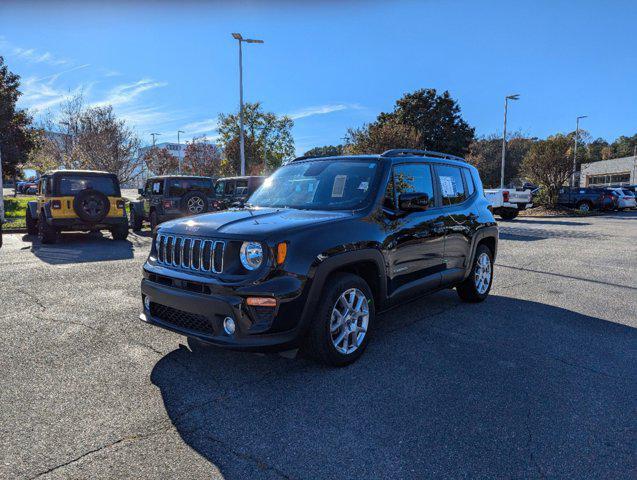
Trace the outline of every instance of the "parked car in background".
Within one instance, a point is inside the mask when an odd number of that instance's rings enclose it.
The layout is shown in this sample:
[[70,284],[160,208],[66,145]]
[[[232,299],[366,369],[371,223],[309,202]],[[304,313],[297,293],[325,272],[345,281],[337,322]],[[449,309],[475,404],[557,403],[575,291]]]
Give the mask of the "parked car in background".
[[29,183],[23,187],[23,193],[27,194],[28,195],[33,195],[37,194],[38,190],[38,184],[36,183]]
[[266,177],[262,176],[242,176],[240,177],[231,177],[219,178],[215,183],[215,198],[213,202],[213,210],[223,210],[233,206],[242,206],[245,202],[263,183]]
[[125,240],[128,234],[128,223],[125,207],[125,201],[121,196],[120,186],[116,175],[107,172],[78,170],[59,170],[46,173],[40,179],[37,200],[28,202],[26,212],[26,224],[29,235],[38,235],[42,244],[55,243],[59,238],[59,233],[63,231],[88,231],[109,230],[115,240]]
[[533,206],[532,190],[523,188],[521,189],[486,189],[484,192],[487,199],[491,205],[494,214],[499,216],[504,220],[511,220],[517,217],[520,211]]
[[462,301],[479,302],[487,298],[491,287],[498,240],[498,230],[476,168],[451,155],[423,151],[397,149],[379,155],[314,158],[300,158],[279,168],[250,198],[244,209],[232,209],[164,223],[157,228],[143,274],[141,293],[143,321],[220,347],[243,350],[286,350],[300,347],[323,363],[339,367],[354,362],[363,352],[374,329],[377,312],[440,289],[455,287]]
[[572,188],[568,187],[562,187],[558,192],[557,204],[563,206],[577,209],[582,212],[587,212],[593,210],[601,210],[608,207],[608,195],[604,189],[597,188],[583,187]]
[[215,197],[213,180],[209,177],[197,176],[174,175],[152,177],[147,180],[144,188],[139,190],[140,200],[130,204],[130,226],[135,231],[141,230],[144,221],[148,221],[152,230],[162,222],[180,217],[204,213],[212,210],[212,203]]
[[637,204],[634,193],[630,190],[626,188],[610,188],[606,190],[614,197],[616,204],[616,208],[620,210],[636,208]]

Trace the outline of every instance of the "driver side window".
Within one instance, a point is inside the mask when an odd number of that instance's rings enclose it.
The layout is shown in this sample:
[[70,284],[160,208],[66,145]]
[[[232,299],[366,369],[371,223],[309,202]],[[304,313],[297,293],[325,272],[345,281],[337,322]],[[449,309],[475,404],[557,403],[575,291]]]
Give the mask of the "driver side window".
[[433,207],[435,204],[435,197],[433,183],[433,179],[430,165],[425,163],[414,163],[410,164],[395,165],[393,173],[393,182],[390,180],[386,194],[384,203],[387,208],[395,208],[398,203],[398,197],[403,193],[424,193],[429,196],[428,207]]

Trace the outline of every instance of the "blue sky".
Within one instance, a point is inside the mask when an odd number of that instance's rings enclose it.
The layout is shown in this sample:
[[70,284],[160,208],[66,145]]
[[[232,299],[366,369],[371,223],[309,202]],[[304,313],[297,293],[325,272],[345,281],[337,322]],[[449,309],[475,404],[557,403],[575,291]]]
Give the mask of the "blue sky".
[[21,106],[31,108],[37,118],[48,109],[54,114],[68,92],[83,91],[88,104],[112,103],[119,114],[135,127],[145,143],[150,141],[150,132],[160,132],[159,141],[175,141],[177,129],[186,130],[185,139],[205,134],[214,138],[217,114],[238,109],[238,51],[230,32],[265,40],[265,44],[244,46],[244,81],[246,101],[261,100],[266,109],[295,118],[294,134],[298,153],[319,145],[340,143],[347,129],[374,120],[379,111],[388,111],[402,94],[420,88],[447,89],[460,104],[464,117],[480,135],[501,132],[503,96],[518,92],[522,98],[510,107],[509,129],[540,137],[574,129],[576,115],[590,115],[581,124],[595,137],[613,138],[637,133],[637,1],[536,1],[306,2],[201,2],[184,0],[177,2],[42,2],[6,0],[0,4],[0,52],[11,69],[23,78]]

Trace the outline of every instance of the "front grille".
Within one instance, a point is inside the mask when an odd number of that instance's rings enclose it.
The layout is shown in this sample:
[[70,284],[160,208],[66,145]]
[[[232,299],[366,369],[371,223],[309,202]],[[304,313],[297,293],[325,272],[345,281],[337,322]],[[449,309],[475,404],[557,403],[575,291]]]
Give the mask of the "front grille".
[[191,237],[166,234],[159,234],[155,241],[157,263],[168,266],[203,272],[222,273],[223,269],[223,259],[225,247],[225,242],[220,240],[210,240]]
[[200,332],[205,334],[214,335],[214,331],[211,321],[202,315],[194,314],[163,305],[151,302],[150,307],[150,312],[152,316],[157,318],[166,323],[179,328]]

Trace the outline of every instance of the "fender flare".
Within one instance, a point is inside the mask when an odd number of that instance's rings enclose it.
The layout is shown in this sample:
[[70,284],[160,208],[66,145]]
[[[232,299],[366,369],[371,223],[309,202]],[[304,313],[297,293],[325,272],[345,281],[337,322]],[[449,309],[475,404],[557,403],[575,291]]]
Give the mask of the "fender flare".
[[39,217],[38,206],[37,201],[30,201],[27,203],[27,207],[32,218],[37,221],[38,217]]
[[482,228],[477,231],[473,237],[470,254],[469,261],[466,266],[465,270],[464,279],[471,273],[471,268],[473,264],[478,244],[484,239],[492,236],[495,240],[495,249],[493,253],[493,261],[495,262],[497,252],[499,233],[497,225],[490,225]]
[[301,325],[304,329],[308,327],[313,314],[316,312],[325,283],[329,275],[341,268],[364,262],[373,262],[376,266],[379,273],[378,286],[378,299],[379,307],[387,301],[387,275],[384,257],[378,249],[370,248],[363,248],[365,249],[353,250],[333,255],[321,261],[313,270],[310,275],[311,279],[307,299],[303,308]]

